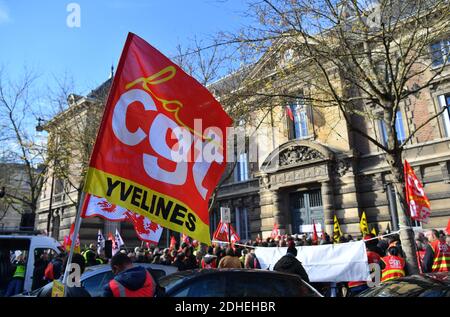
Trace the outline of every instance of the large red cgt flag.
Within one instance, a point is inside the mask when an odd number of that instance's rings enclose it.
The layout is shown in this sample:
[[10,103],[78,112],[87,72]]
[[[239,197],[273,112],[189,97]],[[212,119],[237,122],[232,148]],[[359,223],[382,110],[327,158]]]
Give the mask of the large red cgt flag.
[[427,223],[431,212],[431,206],[429,201],[424,191],[423,186],[420,181],[415,174],[414,171],[408,162],[405,159],[404,163],[405,187],[406,198],[409,210],[410,215],[412,219],[422,222]]
[[210,244],[208,208],[208,201],[213,190],[224,171],[226,154],[225,150],[226,130],[233,122],[208,90],[149,44],[135,34],[129,33],[113,82],[91,159],[85,187],[86,192],[106,199],[112,204],[118,205],[144,216],[168,229],[183,233],[199,241]]

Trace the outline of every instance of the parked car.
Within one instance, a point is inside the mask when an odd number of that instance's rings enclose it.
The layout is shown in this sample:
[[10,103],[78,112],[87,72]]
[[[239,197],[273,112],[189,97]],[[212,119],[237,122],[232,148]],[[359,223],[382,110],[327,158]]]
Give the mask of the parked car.
[[359,294],[357,297],[450,297],[450,277],[449,273],[438,273],[434,274],[429,274],[413,275],[400,278],[383,283],[377,287],[371,288]]
[[159,280],[159,284],[164,290],[164,296],[171,297],[323,297],[320,293],[298,276],[279,272],[264,270],[236,269],[198,269],[194,270],[182,271],[164,277]]
[[62,248],[60,243],[51,237],[40,235],[34,235],[30,233],[30,235],[23,234],[11,235],[0,235],[0,246],[1,252],[7,253],[14,252],[19,252],[25,255],[26,261],[25,277],[23,290],[27,292],[32,291],[33,279],[33,273],[38,259],[44,254],[53,255],[62,253]]
[[[89,293],[93,297],[101,297],[103,293],[103,289],[110,281],[114,277],[110,265],[106,264],[87,267],[80,280],[81,284]],[[154,278],[157,282],[161,277],[177,272],[179,270],[174,266],[170,266],[157,264],[141,263],[135,263],[134,265],[144,266]],[[49,283],[43,287],[32,292],[21,294],[21,297],[49,297],[50,295],[53,284]]]

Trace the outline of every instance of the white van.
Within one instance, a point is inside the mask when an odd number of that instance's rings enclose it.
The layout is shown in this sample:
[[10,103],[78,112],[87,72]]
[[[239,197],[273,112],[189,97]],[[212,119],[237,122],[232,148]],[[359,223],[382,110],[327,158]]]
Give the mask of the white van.
[[51,237],[40,235],[0,235],[0,249],[4,252],[20,252],[26,256],[26,268],[24,286],[24,291],[31,291],[33,282],[33,273],[35,265],[35,261],[44,253],[48,254],[53,253],[59,254],[63,251],[60,243]]

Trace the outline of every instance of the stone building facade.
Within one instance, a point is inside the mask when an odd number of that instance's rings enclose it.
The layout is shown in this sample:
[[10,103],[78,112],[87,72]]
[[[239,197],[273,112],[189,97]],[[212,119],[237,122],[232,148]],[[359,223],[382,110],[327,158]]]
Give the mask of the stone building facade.
[[[229,207],[233,212],[232,221],[242,239],[253,239],[258,235],[269,236],[276,222],[282,232],[291,233],[309,232],[312,223],[320,224],[328,233],[332,233],[333,218],[335,214],[344,233],[360,236],[359,222],[362,211],[366,213],[370,229],[375,227],[377,232],[398,229],[396,218],[399,208],[384,153],[366,139],[349,130],[343,116],[338,109],[329,108],[323,110],[297,104],[275,103],[270,114],[262,113],[257,116],[262,122],[255,137],[258,149],[257,159],[249,162],[247,155],[238,154],[238,160],[231,177],[219,188],[214,209],[210,216],[212,233],[220,219],[219,207]],[[416,229],[445,228],[450,215],[450,68],[448,64],[443,73],[435,79],[430,87],[411,97],[401,105],[397,121],[400,138],[404,139],[425,121],[437,114],[443,107],[447,107],[446,111],[432,120],[407,143],[403,157],[409,162],[424,185],[425,191],[431,202],[431,220],[427,223],[412,222]],[[359,128],[380,142],[385,142],[382,123],[375,119],[354,119]],[[225,84],[218,82],[210,88],[221,97],[220,88]],[[417,79],[426,81],[433,74],[434,67]],[[284,53],[270,57],[277,59],[271,64],[282,64]],[[291,111],[297,110],[293,121],[285,107],[290,107]],[[450,38],[442,39],[442,45],[448,45]],[[233,170],[233,164],[229,164],[229,171]],[[254,69],[261,68],[258,62]]]
[[0,189],[5,191],[4,192],[5,197],[0,197],[0,231],[33,231],[35,228],[35,215],[27,204],[14,199],[8,199],[6,195],[10,194],[16,197],[30,197],[30,189],[27,185],[28,178],[26,173],[27,169],[23,164],[0,162]]

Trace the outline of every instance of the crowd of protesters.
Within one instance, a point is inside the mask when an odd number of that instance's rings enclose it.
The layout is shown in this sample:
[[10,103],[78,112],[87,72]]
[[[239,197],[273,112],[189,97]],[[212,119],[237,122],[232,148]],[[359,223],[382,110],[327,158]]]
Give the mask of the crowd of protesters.
[[[270,237],[263,239],[259,236],[254,240],[229,245],[224,242],[213,242],[213,246],[207,246],[196,241],[176,243],[167,248],[160,248],[156,246],[137,247],[132,250],[122,249],[118,251],[122,257],[121,261],[127,265],[123,257],[127,257],[130,263],[149,263],[176,266],[179,271],[194,269],[237,268],[260,269],[261,265],[255,254],[255,247],[287,247],[287,253],[274,265],[274,270],[297,274],[306,281],[310,281],[301,263],[296,259],[297,253],[296,247],[328,244],[332,244],[333,240],[326,232],[319,238],[312,234],[281,235],[275,238]],[[408,273],[405,264],[405,257],[398,234],[380,235],[376,237],[371,234],[356,238],[348,234],[339,237],[339,243],[351,242],[363,239],[365,241],[369,263],[379,263],[382,270],[382,281],[400,277]],[[424,233],[420,232],[416,233],[417,259],[421,273],[436,272],[436,265],[448,269],[450,264],[435,260],[440,256],[437,251],[442,245],[450,248],[450,236],[441,231],[433,230]],[[2,296],[10,296],[20,293],[22,289],[25,275],[26,252],[19,252],[15,254],[1,252],[2,262],[0,266]],[[35,255],[35,264],[33,274],[33,284],[32,289],[37,289],[53,281],[61,278],[64,272],[67,253],[53,254],[43,252]],[[96,245],[92,244],[74,258],[84,267],[108,263],[102,252],[97,252]],[[354,296],[367,288],[366,281],[356,281],[344,284]],[[391,267],[391,262],[398,263],[399,267]]]

